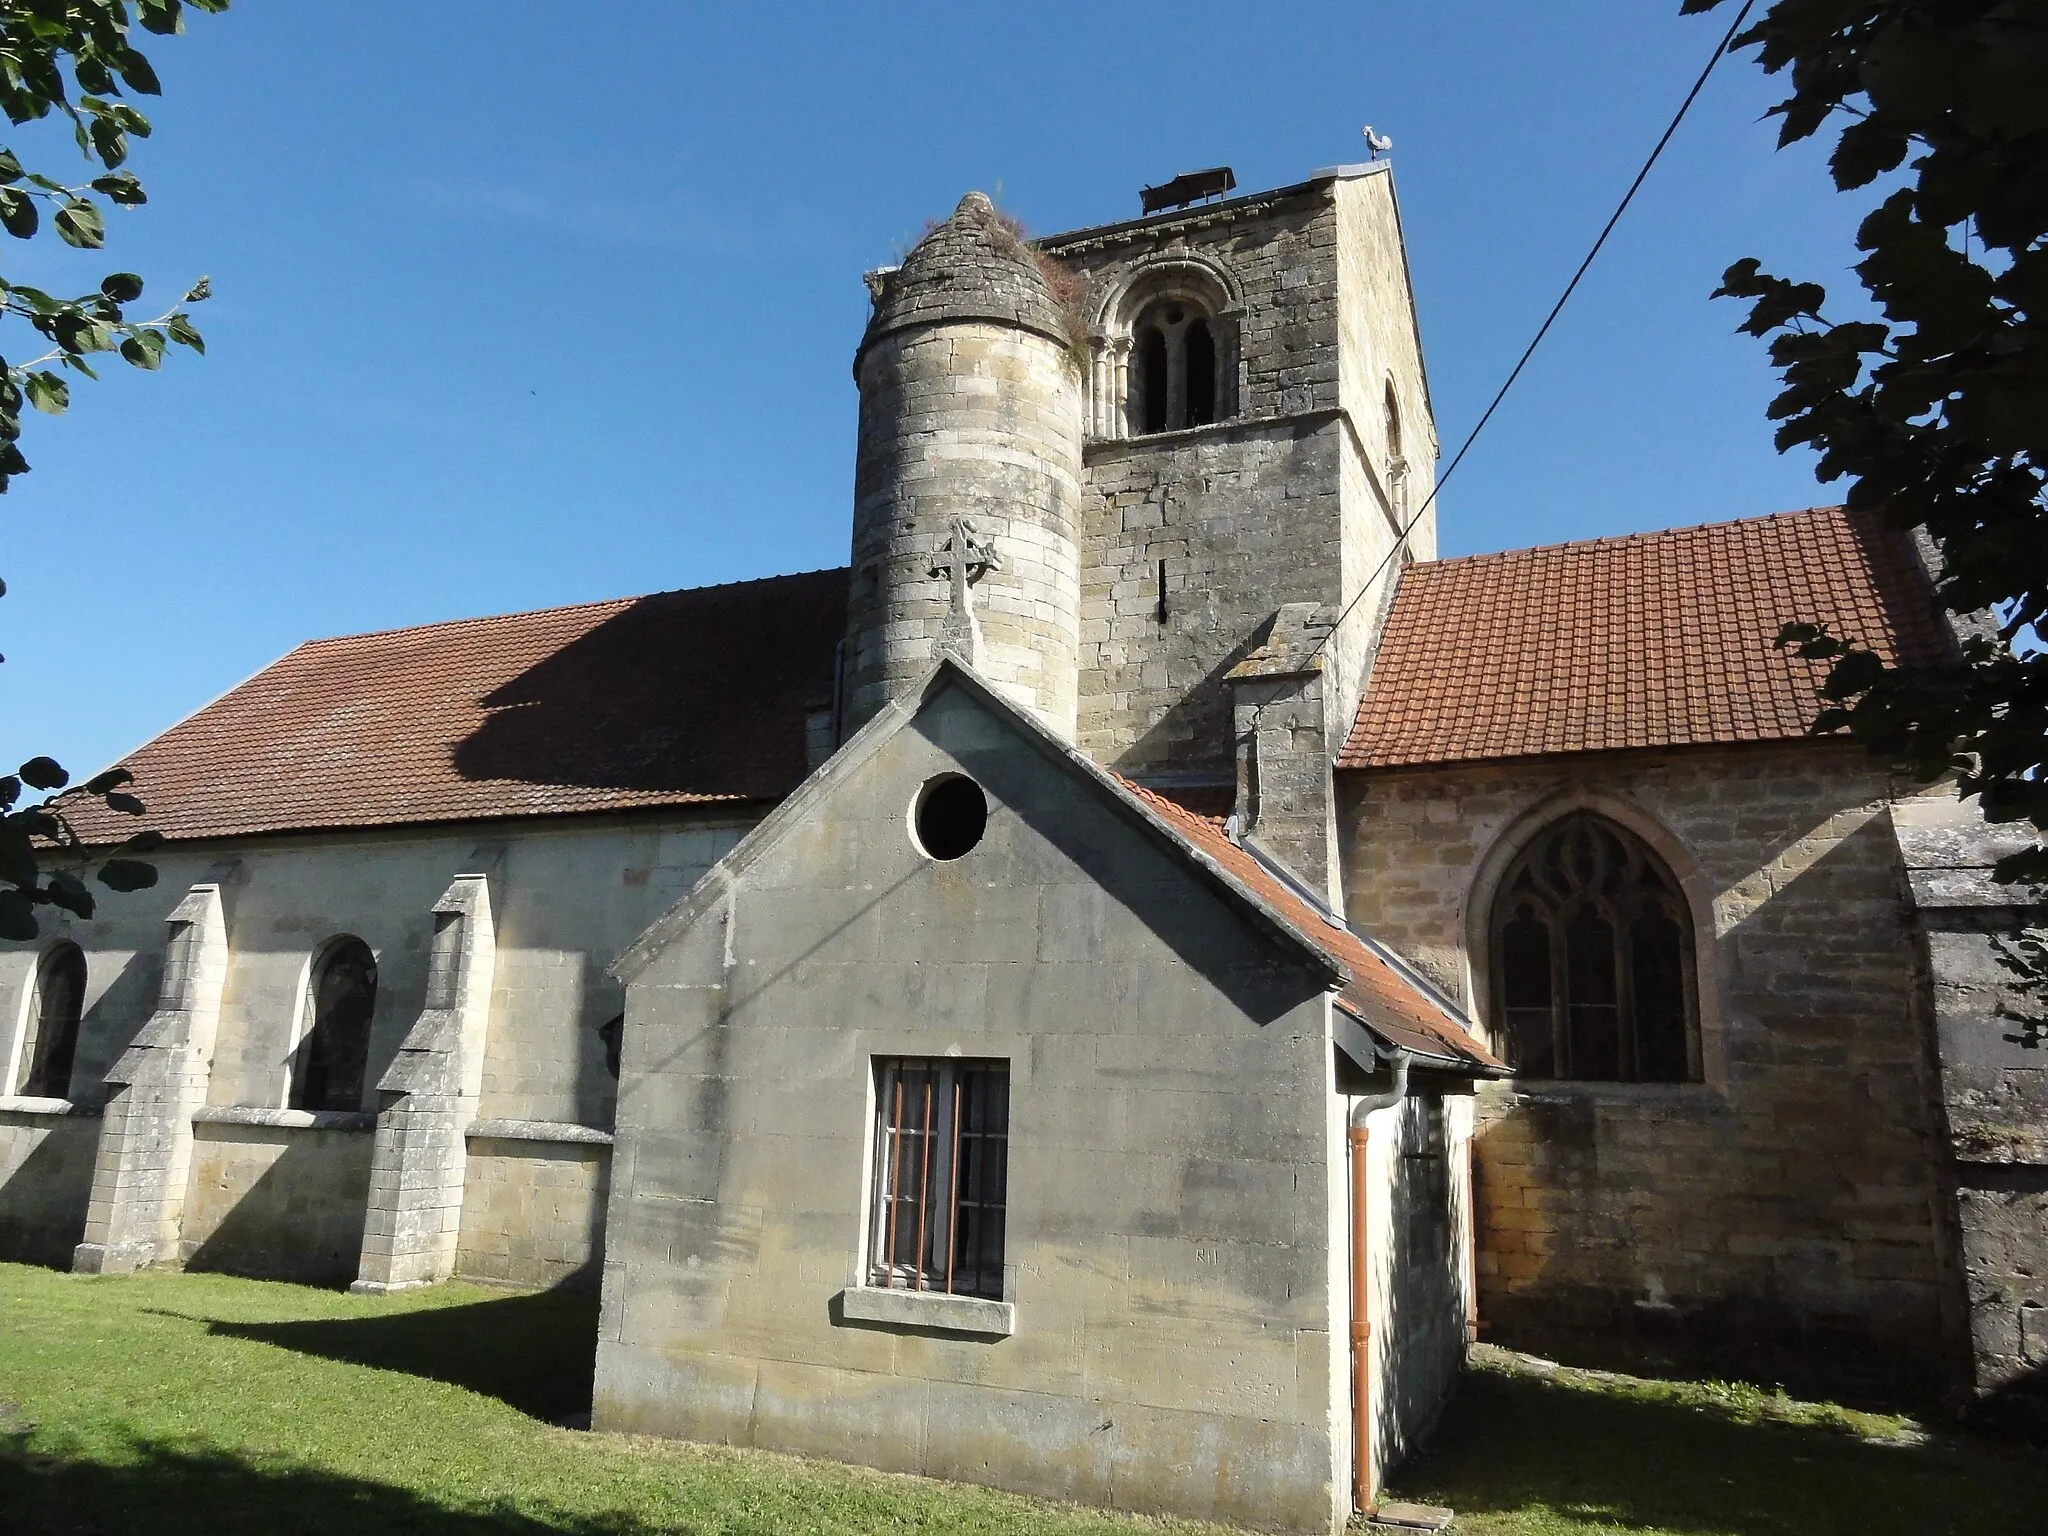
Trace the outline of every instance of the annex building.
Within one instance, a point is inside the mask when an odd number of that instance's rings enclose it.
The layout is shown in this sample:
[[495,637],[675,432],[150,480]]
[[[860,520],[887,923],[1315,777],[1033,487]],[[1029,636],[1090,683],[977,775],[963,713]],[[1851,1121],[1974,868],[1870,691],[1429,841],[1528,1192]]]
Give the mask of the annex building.
[[1436,557],[1435,429],[1389,165],[1380,162],[1030,243],[976,193],[871,288],[866,334],[847,338],[860,400],[847,568],[304,644],[128,759],[166,846],[160,883],[0,954],[0,1254],[104,1274],[174,1264],[389,1289],[447,1279],[602,1286],[596,1426],[770,1447],[1102,1504],[1332,1532],[1430,1427],[1475,1336],[1588,1358],[1645,1350],[1918,1395],[2024,1391],[2048,1361],[2048,1046],[2004,1016],[1993,938],[2028,916],[1987,874],[2001,847],[1946,788],[1914,786],[1847,743],[1808,736],[1817,672],[1771,647],[1784,621],[1823,621],[1892,657],[1937,657],[1951,644],[1912,541],[1836,508],[1443,561]]

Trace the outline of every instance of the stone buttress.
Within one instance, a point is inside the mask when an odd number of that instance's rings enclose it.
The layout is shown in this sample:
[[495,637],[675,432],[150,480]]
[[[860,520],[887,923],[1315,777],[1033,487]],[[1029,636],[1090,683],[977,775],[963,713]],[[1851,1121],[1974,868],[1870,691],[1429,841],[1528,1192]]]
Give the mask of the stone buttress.
[[169,915],[170,937],[156,1010],[105,1076],[110,1094],[101,1131],[83,1242],[74,1250],[73,1269],[85,1273],[126,1273],[176,1256],[193,1145],[193,1116],[206,1102],[228,956],[226,926],[218,884],[197,884]]
[[359,1273],[352,1290],[375,1293],[447,1280],[455,1268],[467,1169],[466,1138],[476,1114],[481,1089],[495,957],[495,934],[486,876],[459,875],[434,907],[434,929],[425,1006],[378,1085],[382,1106],[378,1115]]

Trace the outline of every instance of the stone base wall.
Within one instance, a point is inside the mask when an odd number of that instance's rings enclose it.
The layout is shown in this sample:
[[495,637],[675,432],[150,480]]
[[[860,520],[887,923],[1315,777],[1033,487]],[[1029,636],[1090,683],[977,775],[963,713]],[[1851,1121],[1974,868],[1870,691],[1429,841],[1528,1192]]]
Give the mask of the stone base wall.
[[180,1253],[186,1267],[316,1283],[346,1283],[356,1276],[368,1193],[373,1138],[370,1131],[236,1124],[196,1124],[191,1174],[185,1202]]
[[0,1261],[68,1266],[73,1249],[83,1236],[101,1122],[100,1115],[74,1111],[59,1113],[0,1109]]
[[459,1277],[498,1284],[539,1288],[572,1285],[596,1288],[600,1279],[611,1148],[607,1146],[474,1136],[470,1139],[456,1270]]
[[1494,1340],[1553,1352],[1702,1359],[1726,1370],[1920,1393],[1952,1378],[1960,1332],[1928,1008],[1890,814],[1892,783],[1857,750],[1803,743],[1785,748],[1593,755],[1577,760],[1346,776],[1344,789],[1349,915],[1484,1011],[1487,956],[1467,952],[1491,896],[1484,883],[1525,831],[1579,806],[1612,813],[1665,853],[1695,910],[1705,1082],[1667,1085],[1507,1082],[1480,1094],[1475,1153],[1481,1311]]

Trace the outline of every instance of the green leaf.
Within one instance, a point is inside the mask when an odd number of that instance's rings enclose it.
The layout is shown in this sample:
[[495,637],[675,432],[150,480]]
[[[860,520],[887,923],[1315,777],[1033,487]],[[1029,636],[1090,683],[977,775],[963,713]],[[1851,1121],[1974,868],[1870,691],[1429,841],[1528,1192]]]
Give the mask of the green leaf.
[[22,886],[34,886],[39,876],[39,864],[34,847],[25,832],[10,820],[0,823],[0,882]]
[[146,829],[136,833],[119,845],[117,851],[121,852],[142,854],[152,852],[164,845],[167,840],[162,832],[152,829]]
[[97,876],[101,883],[118,892],[125,892],[149,888],[157,884],[158,872],[154,866],[144,861],[125,858],[115,858],[107,861],[99,870]]
[[125,768],[117,767],[105,770],[86,781],[82,787],[85,793],[98,796],[123,787],[135,781],[133,773]]
[[37,410],[50,415],[61,415],[69,408],[69,384],[54,373],[39,370],[28,374],[25,383],[27,399]]
[[23,763],[18,770],[19,777],[31,787],[42,790],[61,789],[68,781],[68,775],[55,760],[47,756],[37,756]]
[[117,62],[121,78],[137,94],[161,95],[161,85],[152,67],[145,56],[131,49],[124,52]]
[[138,179],[128,171],[120,170],[93,178],[89,184],[91,188],[119,206],[139,206],[147,203],[147,194]]
[[97,206],[83,199],[73,199],[57,212],[54,222],[58,233],[65,243],[79,249],[98,249],[104,242],[104,219]]
[[166,323],[167,334],[172,341],[188,347],[204,356],[205,346],[203,339],[184,314],[178,313],[170,316]]
[[145,812],[145,805],[138,797],[125,792],[115,791],[105,794],[104,800],[109,809],[124,814],[139,816]]
[[186,293],[182,302],[188,304],[204,302],[212,296],[210,277],[202,275]]
[[17,775],[0,776],[0,811],[10,807],[16,802],[23,786]]
[[95,908],[95,900],[91,892],[78,877],[68,871],[60,870],[51,872],[46,886],[45,895],[49,902],[83,919],[91,919]]
[[18,158],[9,150],[0,149],[0,184],[9,184],[21,178],[23,170]]
[[39,934],[39,927],[29,898],[17,889],[0,890],[0,939],[20,942],[34,940]]
[[117,303],[127,303],[139,298],[144,290],[144,281],[138,274],[124,272],[116,272],[102,279],[99,290]]
[[162,334],[153,331],[141,330],[121,341],[119,350],[123,358],[136,367],[150,371],[154,371],[160,368],[165,343]]
[[25,240],[34,237],[39,227],[39,214],[35,201],[28,195],[11,187],[0,188],[0,225],[13,237]]

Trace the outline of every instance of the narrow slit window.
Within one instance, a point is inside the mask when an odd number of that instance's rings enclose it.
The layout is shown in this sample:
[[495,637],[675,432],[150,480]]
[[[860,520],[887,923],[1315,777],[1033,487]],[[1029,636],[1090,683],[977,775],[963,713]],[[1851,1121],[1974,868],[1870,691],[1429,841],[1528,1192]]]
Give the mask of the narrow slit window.
[[876,1286],[1002,1299],[1006,1213],[1009,1074],[1007,1062],[941,1059],[878,1059],[876,1065],[877,1137],[869,1283]]

